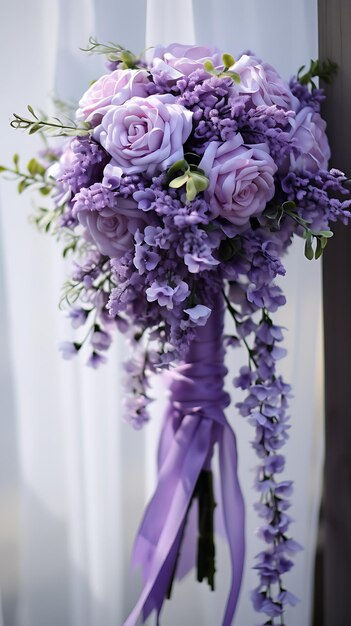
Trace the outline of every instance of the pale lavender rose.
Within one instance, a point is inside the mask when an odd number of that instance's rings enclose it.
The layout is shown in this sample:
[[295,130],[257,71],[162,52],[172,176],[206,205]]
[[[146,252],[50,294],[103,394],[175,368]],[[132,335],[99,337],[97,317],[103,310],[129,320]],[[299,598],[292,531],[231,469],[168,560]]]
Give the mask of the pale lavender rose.
[[[134,248],[134,240],[133,236],[136,231],[145,227],[144,213],[139,210],[135,201],[129,198],[124,198],[114,194],[113,201],[107,202],[105,207],[101,198],[100,185],[96,183],[89,191],[89,199],[86,203],[79,198],[83,193],[83,189],[76,197],[73,212],[85,229],[84,235],[87,240],[95,244],[100,253],[111,258],[119,258],[126,252]],[[96,187],[96,195],[98,200],[94,203],[94,187]]]
[[299,155],[294,155],[292,151],[290,154],[290,169],[294,171],[301,171],[306,170],[312,173],[318,172],[318,170],[327,168],[330,155],[330,150],[327,136],[325,132],[326,126],[326,122],[321,118],[320,114],[310,107],[304,107],[297,113],[296,117],[290,120],[291,127],[290,138],[293,139],[293,144],[299,151]]
[[275,194],[274,177],[277,167],[270,155],[266,144],[244,145],[242,136],[238,133],[230,140],[222,144],[218,142],[210,142],[199,165],[205,172],[209,178],[209,186],[205,193],[205,197],[208,202],[215,217],[219,216],[238,226],[242,226],[246,224],[251,216],[260,215],[268,202]]
[[172,80],[177,80],[183,76],[188,76],[194,71],[200,69],[204,70],[204,61],[211,60],[215,67],[222,66],[221,53],[219,49],[211,47],[192,45],[185,45],[174,43],[166,47],[158,46],[155,50],[151,65],[152,68],[166,74]]
[[150,83],[147,70],[136,70],[128,69],[124,70],[118,69],[111,73],[101,76],[96,82],[95,81],[83,95],[79,102],[79,107],[76,113],[77,120],[90,122],[94,126],[100,122],[102,117],[110,105],[121,105],[134,96],[145,98],[149,95]]
[[293,95],[288,85],[271,65],[262,62],[257,56],[244,54],[235,62],[231,69],[240,75],[240,83],[235,86],[239,94],[250,95],[252,103],[255,107],[263,105],[270,106],[275,105],[287,110],[294,109],[296,99]]
[[135,97],[120,106],[111,106],[103,118],[100,125],[95,128],[93,136],[114,159],[114,164],[120,166],[125,174],[130,174],[144,172],[148,176],[152,177],[156,172],[165,170],[176,161],[184,158],[183,145],[191,133],[192,127],[192,113],[184,107],[177,104],[174,96],[168,95],[150,96],[144,99]]

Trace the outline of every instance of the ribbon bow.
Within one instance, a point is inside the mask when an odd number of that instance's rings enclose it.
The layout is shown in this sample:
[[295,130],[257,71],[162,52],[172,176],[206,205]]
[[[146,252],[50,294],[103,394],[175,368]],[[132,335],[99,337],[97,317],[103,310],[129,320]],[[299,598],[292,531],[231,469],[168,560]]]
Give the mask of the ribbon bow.
[[214,445],[218,442],[221,492],[225,530],[230,550],[232,573],[231,585],[221,626],[230,626],[234,616],[241,584],[245,550],[244,533],[244,504],[237,474],[237,452],[235,435],[224,414],[224,409],[229,403],[229,396],[223,391],[223,381],[227,371],[224,366],[223,329],[224,308],[222,298],[204,327],[197,328],[195,337],[191,343],[187,356],[187,362],[172,370],[170,388],[171,396],[160,439],[158,459],[158,482],[153,496],[148,505],[138,532],[133,551],[132,564],[141,564],[145,586],[134,608],[123,626],[134,626],[142,611],[144,620],[156,609],[158,625],[160,612],[175,570],[188,512],[197,482],[201,471],[210,468]]

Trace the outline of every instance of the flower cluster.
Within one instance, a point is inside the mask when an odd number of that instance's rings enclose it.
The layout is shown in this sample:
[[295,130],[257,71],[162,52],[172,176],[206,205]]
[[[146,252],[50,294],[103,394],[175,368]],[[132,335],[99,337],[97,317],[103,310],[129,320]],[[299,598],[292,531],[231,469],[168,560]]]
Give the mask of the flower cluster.
[[13,125],[35,132],[51,127],[60,134],[75,135],[64,143],[60,155],[52,149],[49,159],[31,160],[26,175],[21,173],[16,160],[14,169],[1,168],[18,176],[23,189],[33,183],[44,194],[51,193],[56,208],[36,221],[66,238],[65,253],[74,253],[73,271],[64,293],[73,327],[89,327],[84,339],[60,346],[66,359],[77,354],[88,339],[92,350],[88,362],[93,368],[105,361],[115,327],[128,334],[134,354],[126,367],[129,394],[126,399],[127,418],[138,428],[147,420],[149,373],[185,359],[196,329],[207,324],[220,289],[237,328],[227,345],[245,344],[250,359],[233,383],[248,394],[237,407],[255,428],[254,447],[260,460],[255,484],[261,498],[256,510],[263,521],[259,534],[268,546],[257,558],[260,585],[253,594],[254,607],[268,615],[268,624],[283,623],[284,604],[296,601],[283,585],[282,576],[292,565],[289,555],[300,547],[288,536],[290,481],[276,479],[284,469],[284,458],[280,451],[288,436],[287,411],[290,388],[276,372],[276,362],[284,356],[282,329],[274,324],[270,316],[286,301],[274,278],[286,273],[281,260],[295,235],[305,237],[307,258],[319,257],[332,233],[329,225],[337,220],[347,224],[351,215],[345,175],[335,169],[327,170],[330,152],[320,109],[323,93],[306,85],[314,78],[305,74],[303,84],[295,76],[288,85],[275,69],[249,52],[236,59],[213,48],[175,44],[156,48],[149,62],[119,47],[102,47],[92,39],[90,50],[107,51],[109,72],[93,83],[81,98],[74,122],[66,124],[41,120],[29,106],[33,120],[15,115]]

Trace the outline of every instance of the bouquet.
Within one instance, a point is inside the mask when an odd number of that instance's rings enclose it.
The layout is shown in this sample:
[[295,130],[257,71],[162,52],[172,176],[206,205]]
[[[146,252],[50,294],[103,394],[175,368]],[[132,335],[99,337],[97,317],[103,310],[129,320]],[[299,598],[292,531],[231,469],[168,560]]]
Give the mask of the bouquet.
[[[215,505],[221,506],[233,573],[222,623],[231,626],[239,594],[244,560],[244,504],[238,479],[236,439],[223,410],[232,402],[224,387],[224,350],[244,346],[248,357],[232,383],[241,394],[234,407],[253,426],[253,445],[258,457],[255,485],[258,495],[256,509],[261,521],[259,535],[265,544],[255,562],[259,582],[251,597],[265,624],[284,624],[284,608],[298,600],[286,588],[285,575],[293,565],[292,557],[301,547],[289,535],[289,501],[293,482],[281,476],[286,462],[281,450],[288,437],[288,404],[291,388],[277,372],[277,363],[285,354],[282,329],[271,317],[286,301],[275,279],[285,273],[282,259],[296,235],[305,239],[305,257],[318,259],[332,234],[331,225],[338,220],[347,225],[351,215],[346,176],[337,169],[328,170],[329,148],[320,109],[323,93],[314,82],[316,76],[328,81],[336,68],[331,62],[312,62],[287,84],[273,67],[248,52],[236,59],[213,48],[175,44],[138,56],[116,44],[103,45],[91,38],[87,51],[106,54],[107,72],[88,87],[72,117],[45,117],[29,106],[27,118],[14,113],[12,127],[63,137],[55,147],[49,144],[21,170],[17,154],[12,168],[1,166],[1,171],[17,177],[19,193],[30,187],[52,200],[50,208],[40,206],[34,218],[37,225],[64,241],[63,256],[72,256],[72,273],[63,290],[73,328],[85,327],[84,338],[60,345],[66,359],[88,351],[87,364],[95,368],[105,361],[115,328],[127,335],[132,350],[126,365],[125,417],[138,429],[149,421],[150,375],[166,370],[169,399],[159,443],[157,487],[148,505],[135,542],[132,563],[141,565],[145,586],[124,626],[134,626],[142,613],[144,620],[155,610],[158,621],[165,598],[170,597],[174,581],[195,566],[198,580],[215,587]],[[232,316],[232,332],[224,335],[223,322],[225,310]],[[218,453],[219,479],[217,486],[212,476],[213,455]]]

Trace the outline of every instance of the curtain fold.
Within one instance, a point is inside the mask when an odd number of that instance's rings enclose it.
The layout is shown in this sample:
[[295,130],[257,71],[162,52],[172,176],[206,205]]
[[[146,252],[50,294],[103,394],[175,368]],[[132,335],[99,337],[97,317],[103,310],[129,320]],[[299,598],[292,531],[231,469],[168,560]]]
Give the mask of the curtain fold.
[[[13,384],[4,390],[15,406],[19,477],[12,488],[20,504],[18,543],[20,581],[14,591],[18,606],[17,617],[4,622],[4,626],[117,626],[130,611],[142,583],[128,571],[133,539],[147,498],[153,488],[155,479],[157,435],[163,410],[162,398],[153,407],[153,420],[142,433],[134,431],[122,421],[121,361],[126,352],[123,338],[117,337],[107,365],[97,372],[88,370],[81,361],[62,362],[56,348],[59,340],[69,338],[71,330],[57,303],[67,267],[60,258],[56,243],[39,234],[27,222],[31,201],[25,196],[18,197],[13,184],[0,181],[2,240],[0,265],[5,278],[9,354],[1,353],[2,360],[11,359]],[[115,41],[137,51],[157,43],[212,43],[235,55],[249,47],[276,66],[286,78],[317,53],[316,0],[256,1],[239,5],[228,0],[153,0],[124,3],[108,0],[52,0],[34,0],[27,5],[15,0],[2,8],[0,53],[7,61],[1,69],[3,84],[12,86],[0,103],[1,118],[6,121],[13,111],[24,112],[27,103],[51,110],[48,94],[55,94],[63,100],[77,99],[88,83],[103,71],[101,57],[85,57],[81,51],[91,34],[103,41]],[[288,623],[310,626],[313,570],[323,451],[321,396],[320,266],[304,260],[300,242],[295,243],[286,261],[287,275],[282,285],[289,302],[278,320],[289,329],[285,337],[290,356],[282,364],[282,371],[294,387],[291,439],[289,443],[286,477],[296,479],[293,514],[297,521],[293,528],[295,538],[306,547],[286,581],[301,601],[288,618]],[[175,587],[173,600],[165,606],[161,621],[168,626],[199,624],[212,626],[218,622],[227,593],[229,565],[225,545],[219,540],[217,588],[215,595],[190,577]],[[248,596],[257,579],[251,564],[261,545],[254,535],[257,522],[252,506],[252,485],[255,460],[249,443],[252,436],[249,425],[231,409],[226,413],[238,436],[240,475],[247,503],[248,556],[236,624],[251,626],[257,622]],[[8,164],[15,150],[29,159],[38,147],[37,141],[4,126],[1,130],[2,160]],[[228,355],[228,387],[241,362],[240,355]],[[161,396],[162,381],[154,380],[155,396]]]

